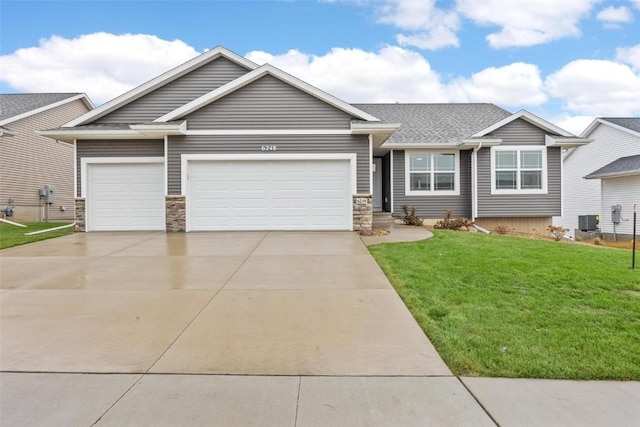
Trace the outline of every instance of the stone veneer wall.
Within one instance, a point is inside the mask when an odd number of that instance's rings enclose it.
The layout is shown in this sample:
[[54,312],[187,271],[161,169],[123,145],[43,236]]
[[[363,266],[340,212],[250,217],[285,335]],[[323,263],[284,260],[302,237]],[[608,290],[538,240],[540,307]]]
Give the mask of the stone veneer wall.
[[372,194],[353,194],[353,231],[359,231],[363,235],[371,235],[372,231],[373,212],[372,205]]
[[86,198],[75,198],[75,215],[74,213],[75,221],[75,231],[82,232],[86,231]]
[[166,198],[166,232],[186,232],[186,197],[182,195],[168,195]]

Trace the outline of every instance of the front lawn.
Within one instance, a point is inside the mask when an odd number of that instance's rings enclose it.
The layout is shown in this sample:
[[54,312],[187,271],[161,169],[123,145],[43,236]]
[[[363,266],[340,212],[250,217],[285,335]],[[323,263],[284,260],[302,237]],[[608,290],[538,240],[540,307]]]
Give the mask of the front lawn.
[[631,271],[631,251],[504,236],[436,230],[433,238],[422,242],[385,244],[369,247],[372,253],[414,316],[452,371],[459,376],[522,377],[533,378],[640,380],[640,265]]
[[67,225],[69,223],[63,222],[40,222],[36,223],[25,223],[26,228],[12,225],[4,223],[0,223],[0,249],[3,249],[28,243],[66,235],[74,232],[74,228],[70,227],[63,229],[29,236],[25,236],[25,233]]

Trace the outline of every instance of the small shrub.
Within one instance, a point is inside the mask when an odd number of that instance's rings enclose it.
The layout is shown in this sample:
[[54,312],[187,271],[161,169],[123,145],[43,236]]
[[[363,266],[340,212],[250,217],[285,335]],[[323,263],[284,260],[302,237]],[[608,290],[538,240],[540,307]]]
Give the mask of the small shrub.
[[595,238],[593,242],[594,245],[600,246],[602,245],[602,241],[598,238]]
[[551,234],[555,241],[559,241],[563,238],[564,234],[568,232],[570,230],[561,226],[556,226],[550,225],[546,228]]
[[433,228],[438,229],[443,229],[456,230],[460,229],[464,227],[467,228],[471,226],[474,223],[467,218],[452,218],[454,210],[450,209],[446,209],[444,213],[444,219],[438,221],[434,224]]
[[407,225],[420,226],[423,224],[422,220],[416,216],[416,210],[415,206],[402,205],[402,209],[404,213],[403,222]]
[[497,234],[501,234],[502,235],[507,234],[511,231],[511,227],[507,224],[501,223],[497,223],[494,227],[492,231]]

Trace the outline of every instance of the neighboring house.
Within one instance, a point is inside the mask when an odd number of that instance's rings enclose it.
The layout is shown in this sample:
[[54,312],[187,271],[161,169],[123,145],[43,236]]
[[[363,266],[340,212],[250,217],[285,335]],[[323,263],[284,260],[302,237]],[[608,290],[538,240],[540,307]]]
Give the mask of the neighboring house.
[[632,239],[634,233],[633,224],[633,213],[640,203],[640,154],[632,156],[622,157],[589,174],[585,178],[601,181],[600,230],[605,239]]
[[[599,216],[600,220],[599,226],[601,230],[612,230],[610,206],[603,210],[602,205],[604,199],[603,188],[613,181],[606,180],[601,183],[596,179],[584,179],[587,175],[621,158],[640,154],[640,118],[596,118],[580,136],[594,140],[588,145],[571,150],[566,153],[563,160],[564,189],[563,196],[563,215],[554,219],[554,224],[568,228],[573,236],[575,230],[579,228],[579,216]],[[622,216],[629,215],[628,206]]]
[[[0,203],[1,215],[5,216],[12,211],[13,216],[9,218],[15,221],[74,220],[74,199],[73,169],[74,147],[68,143],[55,141],[37,134],[39,130],[59,126],[91,110],[94,107],[86,95],[77,93],[34,93],[30,94],[0,94]],[[40,190],[44,190],[46,185],[51,191],[50,198],[40,197]]]
[[76,144],[77,220],[79,230],[156,230],[178,231],[225,230],[361,230],[371,228],[372,211],[387,211],[400,218],[403,204],[416,205],[419,217],[440,219],[446,209],[454,209],[456,216],[469,216],[487,227],[502,221],[524,230],[543,230],[561,210],[561,150],[587,142],[523,110],[514,115],[491,104],[348,104],[270,65],[259,66],[219,46],[56,129],[46,130],[40,134]]

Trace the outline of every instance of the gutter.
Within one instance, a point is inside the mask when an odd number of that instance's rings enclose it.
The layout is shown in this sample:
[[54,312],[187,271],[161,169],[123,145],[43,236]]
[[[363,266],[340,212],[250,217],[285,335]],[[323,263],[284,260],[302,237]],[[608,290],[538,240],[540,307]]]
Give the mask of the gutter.
[[479,142],[477,146],[473,148],[472,155],[472,216],[471,221],[475,222],[477,215],[477,195],[478,191],[477,184],[477,155],[478,151],[482,148],[482,142]]

